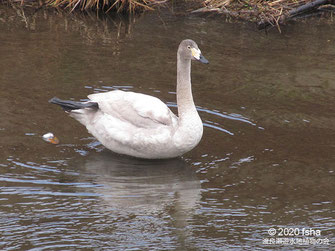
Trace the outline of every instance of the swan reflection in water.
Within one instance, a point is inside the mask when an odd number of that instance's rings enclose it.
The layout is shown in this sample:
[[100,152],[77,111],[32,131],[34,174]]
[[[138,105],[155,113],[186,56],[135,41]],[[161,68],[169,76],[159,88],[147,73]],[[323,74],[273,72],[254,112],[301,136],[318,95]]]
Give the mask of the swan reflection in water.
[[180,158],[165,160],[146,160],[133,158],[114,154],[110,152],[103,151],[91,157],[86,156],[84,166],[86,179],[88,175],[92,183],[96,184],[94,187],[94,193],[98,194],[102,199],[105,209],[109,211],[120,210],[125,210],[129,213],[141,213],[148,212],[152,213],[173,208],[175,213],[186,213],[196,207],[200,199],[200,182],[197,178],[194,171],[190,165]]

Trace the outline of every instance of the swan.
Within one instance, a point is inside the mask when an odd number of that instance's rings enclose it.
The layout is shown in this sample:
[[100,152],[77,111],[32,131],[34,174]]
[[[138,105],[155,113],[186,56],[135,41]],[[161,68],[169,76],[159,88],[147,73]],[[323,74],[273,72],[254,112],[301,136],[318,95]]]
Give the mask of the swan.
[[157,98],[149,95],[127,91],[115,90],[107,92],[88,95],[89,101],[85,102],[79,102],[59,99],[55,97],[48,102],[59,105],[72,117],[84,125],[91,134],[107,148],[114,152],[140,158],[151,159],[164,159],[178,157],[191,150],[200,142],[203,134],[203,125],[196,108],[193,99],[191,87],[191,60],[195,60],[207,64],[208,60],[203,56],[197,44],[193,40],[187,39],[181,42],[178,48],[177,55],[177,95],[178,117],[169,109],[167,105]]

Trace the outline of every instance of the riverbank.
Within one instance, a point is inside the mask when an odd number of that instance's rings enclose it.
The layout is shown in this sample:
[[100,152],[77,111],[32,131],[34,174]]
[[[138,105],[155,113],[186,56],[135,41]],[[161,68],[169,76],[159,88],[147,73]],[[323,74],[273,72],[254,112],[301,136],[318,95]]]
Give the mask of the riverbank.
[[246,0],[242,1],[238,0],[185,0],[181,1],[165,0],[89,0],[84,0],[0,0],[2,3],[6,3],[12,5],[37,8],[54,8],[67,10],[71,12],[76,11],[93,11],[106,13],[115,12],[127,14],[130,13],[132,14],[147,11],[158,11],[163,8],[167,8],[174,12],[177,10],[178,14],[189,15],[219,15],[234,20],[240,20],[250,22],[257,23],[259,29],[263,29],[269,26],[277,26],[280,31],[280,26],[291,20],[295,20],[312,16],[325,17],[332,19],[335,12],[335,0]]
[[259,29],[263,29],[269,26],[276,26],[280,29],[280,25],[285,23],[291,20],[295,20],[308,17],[317,16],[330,17],[331,19],[335,9],[335,0],[294,0],[296,1],[288,0],[247,0],[243,1],[229,0],[204,0],[205,6],[196,10],[192,11],[192,13],[213,13],[220,14],[237,19],[257,23]]

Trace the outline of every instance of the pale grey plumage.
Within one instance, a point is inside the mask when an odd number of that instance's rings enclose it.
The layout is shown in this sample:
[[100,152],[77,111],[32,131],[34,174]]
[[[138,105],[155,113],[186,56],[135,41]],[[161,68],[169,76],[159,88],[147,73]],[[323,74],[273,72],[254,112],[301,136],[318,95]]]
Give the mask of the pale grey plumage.
[[[177,54],[177,93],[178,117],[159,99],[155,97],[143,94],[118,90],[102,93],[92,94],[88,96],[89,100],[89,107],[82,108],[82,102],[78,106],[78,110],[71,101],[70,115],[86,126],[89,132],[94,136],[106,147],[115,152],[142,158],[156,159],[161,158],[171,158],[179,156],[193,149],[199,142],[202,136],[203,130],[203,125],[194,104],[191,89],[191,60],[197,60],[204,63],[209,63],[202,55],[197,45],[194,41],[188,39],[182,41],[179,46]],[[66,101],[57,100],[52,102],[60,105],[66,110]]]

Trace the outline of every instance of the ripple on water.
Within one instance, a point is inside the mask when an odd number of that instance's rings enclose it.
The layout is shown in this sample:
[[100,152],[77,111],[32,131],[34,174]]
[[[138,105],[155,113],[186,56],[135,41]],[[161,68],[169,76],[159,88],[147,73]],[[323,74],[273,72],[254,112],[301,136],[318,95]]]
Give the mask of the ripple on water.
[[[175,227],[169,225],[170,219],[165,210],[171,210],[178,214],[179,224],[186,224],[189,214],[199,201],[200,183],[196,178],[193,171],[181,159],[169,161],[145,161],[134,159],[129,159],[114,155],[109,152],[102,152],[92,156],[87,156],[80,160],[74,160],[70,166],[68,162],[63,166],[57,166],[50,163],[33,166],[32,162],[26,163],[16,159],[11,160],[9,165],[15,167],[16,174],[5,173],[0,175],[0,182],[4,182],[6,186],[0,188],[1,203],[0,210],[6,214],[6,224],[0,221],[0,232],[7,232],[5,247],[9,247],[44,250],[67,247],[77,247],[86,248],[99,247],[107,245],[122,248],[138,248],[163,243],[165,247],[172,249],[176,247],[176,240],[167,233],[174,231]],[[73,174],[72,168],[78,170]]]
[[[220,112],[219,110],[215,109],[210,110],[210,109],[197,106],[197,109],[200,114],[202,113],[206,113],[212,115],[214,115],[213,120],[217,120],[217,118],[221,118],[240,122],[248,124],[253,126],[257,126],[256,123],[252,122],[251,119],[247,118],[247,117],[237,113],[233,113],[229,114],[224,112]],[[109,86],[107,85],[103,85],[99,87],[86,86],[86,88],[92,88],[94,91],[94,93],[105,92],[113,90],[120,90],[129,91],[133,89],[135,87],[128,85],[113,85]],[[222,127],[221,123],[210,120],[206,120],[203,123],[204,126],[210,128],[220,131],[233,136],[235,132],[232,132]],[[178,105],[174,102],[167,102],[167,106],[176,108],[177,106]],[[154,93],[161,92],[160,90],[153,89],[151,88]],[[169,92],[167,93],[175,95],[177,93],[173,92]],[[265,128],[259,126],[258,128],[260,129],[264,129]],[[84,99],[82,100],[86,100],[88,99]],[[82,154],[85,155],[86,153]]]
[[[133,22],[103,20],[73,15],[69,18],[61,14],[60,18],[47,12],[36,12],[31,18],[25,13],[25,23],[14,9],[6,18],[6,11],[1,9],[5,22],[0,22],[6,42],[1,44],[1,112],[4,118],[0,122],[2,156],[14,155],[0,164],[0,250],[108,249],[123,250],[260,250],[270,248],[261,245],[270,225],[309,227],[322,230],[322,237],[333,238],[335,222],[333,218],[334,184],[333,151],[334,113],[333,84],[335,79],[331,61],[334,57],[333,30],[326,25],[295,24],[294,33],[288,29],[279,37],[270,33],[264,36],[246,26],[225,23],[221,20],[196,18],[172,18],[162,24],[158,17],[145,15]],[[86,133],[85,129],[48,103],[51,89],[54,95],[70,96],[77,100],[89,94],[117,89],[148,93],[166,100],[175,101],[175,51],[178,40],[186,35],[195,35],[213,63],[196,76],[195,91],[197,108],[205,126],[204,137],[199,146],[176,162],[144,162],[112,155],[92,138],[77,138]],[[37,138],[50,127],[65,140],[59,146],[41,145]],[[125,80],[138,85],[113,85],[108,83],[121,83]],[[168,106],[175,111],[176,103],[168,102]],[[155,54],[149,45],[154,43],[157,49]],[[30,88],[23,88],[27,82]]]

